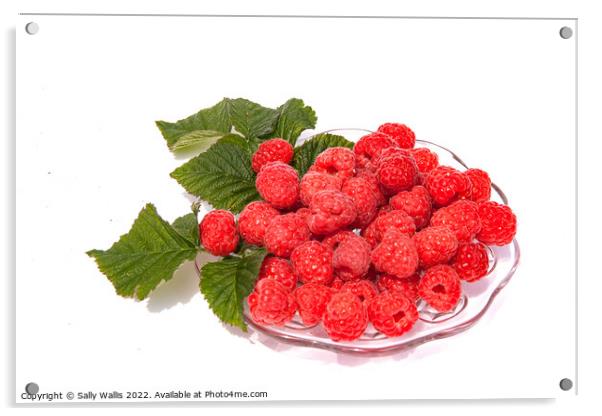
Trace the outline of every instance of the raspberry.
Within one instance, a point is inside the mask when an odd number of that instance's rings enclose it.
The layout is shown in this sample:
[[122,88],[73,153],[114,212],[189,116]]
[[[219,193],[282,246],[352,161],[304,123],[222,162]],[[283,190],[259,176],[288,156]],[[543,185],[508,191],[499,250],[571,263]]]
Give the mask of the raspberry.
[[447,312],[452,310],[459,301],[461,294],[461,285],[459,276],[453,268],[447,265],[440,264],[427,269],[418,286],[419,296],[427,302],[432,307],[440,312]]
[[303,218],[294,213],[288,213],[274,218],[269,224],[264,236],[264,244],[268,252],[280,257],[288,258],[295,247],[310,239],[310,232]]
[[454,255],[458,247],[458,240],[452,231],[446,227],[435,227],[431,226],[424,229],[417,233],[413,237],[420,260],[420,266],[427,267],[442,263],[447,263]]
[[389,207],[385,206],[379,210],[375,218],[367,227],[363,228],[361,232],[361,236],[374,248],[380,241],[382,236],[381,235],[377,228],[377,220],[388,212],[390,212]]
[[491,181],[489,175],[485,171],[478,169],[469,169],[464,172],[468,177],[471,183],[471,190],[470,199],[476,202],[480,202],[489,201],[491,194]]
[[338,246],[344,239],[358,237],[354,232],[347,230],[343,230],[324,238],[322,241],[322,243],[331,247],[335,251]]
[[359,279],[367,273],[370,266],[371,258],[371,247],[369,243],[361,237],[352,233],[340,241],[334,251],[333,260],[333,266],[338,277],[345,281]]
[[516,216],[508,206],[491,201],[487,201],[478,204],[478,213],[481,220],[482,227],[480,231],[476,236],[479,241],[489,245],[496,245],[500,246],[508,244],[512,241],[516,233],[517,223]]
[[481,243],[474,243],[464,244],[459,247],[455,256],[450,264],[456,271],[461,279],[470,282],[476,281],[482,278],[487,274],[489,266],[489,261],[486,247]]
[[344,283],[340,289],[342,291],[348,291],[359,297],[362,302],[370,301],[373,298],[378,295],[378,291],[374,283],[367,280],[361,280],[349,281]]
[[313,167],[314,171],[325,173],[334,175],[342,179],[348,178],[353,176],[355,172],[355,155],[353,151],[344,147],[330,147],[323,151],[316,158]]
[[290,257],[292,265],[300,281],[304,283],[310,282],[324,284],[329,284],[333,278],[333,252],[330,247],[317,241],[307,241],[297,246],[292,252]]
[[419,263],[419,259],[415,244],[412,240],[396,228],[391,228],[385,234],[382,240],[372,252],[371,257],[373,264],[378,271],[390,274],[400,278],[405,278],[411,276],[416,270]]
[[360,337],[363,333],[367,326],[368,322],[367,314],[364,305],[358,297],[349,291],[343,291],[334,294],[328,303],[323,318],[322,325],[331,339],[335,341],[351,341]]
[[352,199],[357,212],[357,216],[355,221],[353,224],[354,228],[361,228],[368,225],[376,215],[377,209],[377,197],[374,192],[372,186],[366,179],[359,177],[353,177],[346,179],[341,190]]
[[240,234],[247,243],[255,245],[262,245],[265,232],[267,227],[272,219],[280,214],[279,212],[268,203],[260,201],[255,201],[247,205],[239,215],[238,226]]
[[210,253],[217,256],[226,256],[235,250],[239,242],[239,238],[233,214],[224,210],[213,210],[204,216],[199,226],[199,232],[202,245]]
[[416,148],[411,150],[411,153],[414,158],[415,162],[420,173],[429,173],[433,169],[439,166],[439,161],[437,153],[432,151],[427,148]]
[[323,315],[327,305],[333,293],[332,289],[321,284],[315,283],[306,283],[295,289],[294,294],[297,304],[299,313],[304,325],[309,327],[315,325],[321,321]]
[[386,291],[379,294],[368,303],[367,310],[368,316],[374,327],[376,329],[388,337],[397,337],[409,331],[418,319],[418,312],[415,303],[399,292],[390,292]]
[[265,279],[270,279],[278,282],[290,292],[291,292],[295,289],[297,282],[297,278],[290,263],[285,259],[270,256],[265,258],[262,263],[258,276],[258,280]]
[[377,153],[377,155],[373,157],[371,162],[372,166],[376,169],[379,165],[381,161],[388,157],[393,156],[404,156],[413,159],[412,153],[408,149],[404,149],[397,147],[389,147],[384,149]]
[[307,219],[311,213],[311,211],[310,209],[306,207],[301,207],[303,208],[299,208],[295,213],[300,217],[301,217],[306,223]]
[[359,169],[356,175],[357,178],[362,178],[366,180],[370,186],[372,191],[376,198],[377,203],[377,207],[383,206],[387,204],[387,198],[383,193],[375,173],[367,169]]
[[429,192],[435,204],[439,206],[445,206],[458,199],[465,198],[469,196],[471,192],[471,183],[467,176],[463,173],[451,167],[445,166],[438,166],[429,172],[425,180],[425,187]]
[[434,213],[430,222],[430,226],[446,226],[454,233],[459,242],[469,242],[473,240],[475,236],[481,229],[481,221],[479,217],[477,206],[475,202],[468,200],[459,200],[446,207],[441,208]]
[[416,227],[413,218],[408,215],[405,211],[399,210],[392,210],[392,211],[384,213],[375,219],[376,229],[376,236],[380,241],[388,229],[394,228],[400,231],[408,237],[412,237],[416,231]]
[[414,187],[409,191],[404,191],[397,194],[390,199],[390,204],[393,209],[397,210],[401,210],[407,213],[414,221],[416,229],[419,229],[427,225],[430,219],[432,207],[431,197],[425,187],[419,185]]
[[256,177],[256,186],[257,190],[263,199],[271,204],[276,208],[283,209],[293,207],[299,198],[299,180],[297,171],[292,167],[281,162],[270,162],[263,167]]
[[415,134],[409,127],[404,124],[394,123],[385,123],[378,127],[377,131],[388,135],[402,148],[409,149],[413,148],[415,144],[416,139]]
[[417,172],[417,168],[415,163],[412,158],[400,155],[395,155],[381,159],[376,171],[377,178],[382,186],[385,193],[391,195],[410,189],[415,183]]
[[318,192],[324,190],[341,190],[343,182],[339,177],[319,172],[313,171],[305,174],[301,180],[300,185],[300,197],[301,201],[304,205],[309,206],[312,198]]
[[307,219],[307,223],[312,233],[319,235],[327,235],[348,226],[356,219],[357,213],[352,199],[348,196],[339,191],[329,190],[317,192],[312,199],[310,204],[311,214]]
[[338,277],[335,277],[331,283],[329,287],[335,291],[339,291],[345,282],[340,278]]
[[293,146],[286,141],[280,138],[275,138],[263,142],[259,146],[257,150],[252,157],[252,168],[257,174],[261,170],[263,166],[270,162],[278,161],[287,164],[291,162],[294,152]]
[[407,278],[401,279],[388,274],[381,274],[377,280],[377,286],[380,291],[400,292],[413,302],[417,301],[419,297],[418,294],[418,284],[420,280],[420,276],[416,273]]
[[296,310],[296,304],[294,296],[282,285],[274,280],[268,279],[258,280],[254,291],[249,295],[247,299],[252,319],[259,324],[282,326],[287,322],[291,320]]
[[377,156],[379,152],[388,147],[399,147],[395,141],[388,135],[380,132],[374,132],[376,133],[371,133],[360,138],[357,143],[355,143],[353,150],[356,156],[356,165],[361,168],[367,166],[371,160],[373,158]]

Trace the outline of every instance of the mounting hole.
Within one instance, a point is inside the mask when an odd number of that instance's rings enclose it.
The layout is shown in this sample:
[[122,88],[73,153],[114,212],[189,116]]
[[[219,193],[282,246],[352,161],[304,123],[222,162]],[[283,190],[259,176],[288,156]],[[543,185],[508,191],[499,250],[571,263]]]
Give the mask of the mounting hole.
[[561,380],[559,384],[560,388],[564,391],[567,391],[573,388],[573,383],[571,379],[565,378]]
[[32,382],[29,382],[25,387],[25,391],[30,395],[36,395],[39,391],[39,387],[36,383]]
[[25,30],[28,34],[32,35],[36,34],[39,30],[39,27],[37,23],[33,22],[26,23]]
[[568,39],[572,37],[573,33],[573,29],[567,26],[565,26],[561,28],[559,32],[560,36],[564,39]]

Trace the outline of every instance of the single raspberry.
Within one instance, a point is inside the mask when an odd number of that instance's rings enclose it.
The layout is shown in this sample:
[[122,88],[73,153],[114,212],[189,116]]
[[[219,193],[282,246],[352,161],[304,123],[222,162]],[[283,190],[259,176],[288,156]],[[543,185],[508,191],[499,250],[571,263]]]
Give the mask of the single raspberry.
[[332,296],[326,307],[323,317],[322,324],[328,335],[333,341],[351,341],[360,337],[364,332],[368,323],[368,317],[364,306],[359,297],[348,291],[341,291],[332,295]]
[[384,213],[375,219],[376,229],[376,236],[380,241],[388,229],[394,228],[400,231],[408,237],[412,237],[416,230],[415,221],[405,211],[399,210],[392,210],[392,211]]
[[333,257],[333,266],[338,277],[345,281],[360,279],[367,273],[371,262],[371,247],[369,243],[361,237],[352,233],[337,244]]
[[368,225],[374,218],[377,212],[377,197],[374,192],[372,186],[366,179],[359,177],[352,177],[345,180],[341,191],[352,199],[357,212],[357,217],[353,224],[353,228],[362,228]]
[[427,302],[432,307],[440,312],[447,312],[452,310],[458,302],[461,296],[461,285],[459,276],[453,268],[447,265],[440,264],[427,269],[418,286],[419,296]]
[[253,292],[248,296],[247,301],[253,321],[260,324],[282,326],[287,322],[291,320],[296,310],[296,304],[294,296],[282,285],[275,280],[267,279],[263,279],[258,281]]
[[329,147],[317,156],[313,165],[313,170],[319,172],[334,175],[342,179],[348,178],[353,176],[355,172],[355,155],[352,150],[344,147]]
[[382,160],[391,156],[404,156],[413,159],[412,153],[408,149],[404,149],[397,147],[389,147],[384,149],[377,153],[377,155],[372,158],[371,162],[375,169],[379,166]]
[[459,242],[469,242],[473,240],[476,235],[481,229],[481,221],[479,217],[477,204],[469,200],[459,200],[446,207],[439,208],[433,215],[430,222],[430,226],[446,226],[454,233]]
[[437,153],[434,152],[427,148],[416,148],[411,150],[411,153],[414,158],[415,162],[420,173],[426,174],[435,168],[439,166],[439,159]]
[[264,235],[264,244],[267,251],[279,257],[288,258],[295,247],[310,239],[310,232],[303,218],[294,213],[289,213],[275,217],[269,224]]
[[456,200],[468,197],[471,193],[471,182],[465,174],[451,167],[445,166],[438,166],[430,171],[425,181],[425,187],[429,192],[435,204],[439,206],[445,206]]
[[252,157],[252,169],[257,173],[268,163],[278,161],[287,164],[291,162],[294,152],[293,146],[286,141],[280,138],[275,138],[262,142],[259,146],[257,150]]
[[458,246],[458,241],[454,233],[448,227],[434,227],[430,226],[416,233],[413,237],[420,261],[420,266],[427,267],[442,263],[447,263],[456,253]]
[[353,150],[356,156],[356,163],[358,167],[362,168],[367,166],[371,160],[373,158],[378,155],[379,152],[388,147],[399,147],[395,141],[388,135],[380,132],[374,132],[376,133],[371,133],[360,138],[354,146]]
[[372,252],[371,257],[373,264],[378,271],[390,274],[400,278],[405,278],[411,276],[417,269],[419,262],[418,254],[414,242],[402,232],[395,228],[390,228],[384,235],[381,241]]
[[358,169],[356,176],[357,178],[361,178],[366,180],[370,186],[373,194],[375,195],[377,203],[377,207],[383,206],[387,204],[387,198],[382,191],[377,177],[375,173],[367,169]]
[[417,172],[417,168],[415,163],[412,158],[400,155],[391,156],[381,159],[376,171],[377,177],[384,190],[385,194],[393,195],[399,192],[407,190],[413,187],[415,183]]
[[265,232],[267,227],[272,219],[280,214],[278,210],[277,210],[268,203],[260,201],[254,201],[247,205],[240,214],[238,220],[238,226],[240,234],[247,243],[255,245],[262,245]]
[[315,194],[310,203],[311,215],[307,218],[307,223],[312,233],[319,235],[325,235],[330,234],[350,225],[355,221],[357,214],[353,200],[348,196],[339,191],[331,190],[324,190]]
[[304,205],[309,206],[312,198],[318,192],[324,190],[341,190],[343,182],[339,177],[315,171],[305,174],[301,180],[300,185],[300,197],[301,201]]
[[370,281],[363,279],[360,280],[348,281],[344,283],[340,289],[342,291],[348,291],[359,297],[362,302],[366,302],[377,296],[378,292],[376,285]]
[[491,180],[489,176],[485,171],[478,169],[469,169],[464,172],[468,177],[471,183],[471,190],[470,199],[476,202],[480,202],[489,201],[491,194]]
[[489,262],[487,248],[481,243],[477,242],[460,245],[455,256],[450,264],[456,271],[461,279],[469,282],[473,282],[479,280],[488,274]]
[[493,201],[486,201],[478,204],[478,212],[482,226],[480,231],[476,236],[478,240],[486,244],[501,246],[511,243],[517,231],[517,220],[515,215],[509,206],[497,203]]
[[233,214],[228,211],[222,210],[213,210],[204,216],[199,226],[200,239],[203,246],[210,253],[217,256],[226,256],[234,251],[238,244],[239,238]]
[[263,167],[256,177],[256,186],[257,190],[263,199],[273,205],[275,208],[284,209],[293,207],[297,202],[299,198],[299,180],[297,171],[292,167],[281,162],[270,162]]
[[427,190],[422,186],[416,185],[409,191],[404,191],[397,194],[390,199],[390,204],[393,209],[397,210],[401,210],[408,214],[414,221],[416,229],[419,229],[427,225],[430,219],[432,208],[432,204],[430,196]]
[[258,276],[257,280],[266,279],[270,279],[278,282],[290,292],[291,292],[295,289],[297,282],[297,278],[290,263],[285,259],[282,258],[269,256],[263,260]]
[[316,283],[306,283],[295,289],[294,293],[299,313],[304,325],[309,327],[315,325],[321,321],[323,315],[327,305],[334,292],[332,289],[324,285]]
[[297,246],[292,252],[290,257],[292,265],[300,281],[304,283],[310,282],[324,284],[329,284],[333,278],[333,252],[330,247],[317,241],[307,241]]
[[345,282],[339,277],[335,276],[330,285],[330,288],[334,290],[335,292],[341,289],[341,288]]
[[389,274],[381,274],[378,278],[376,284],[380,291],[400,292],[413,302],[415,302],[419,299],[418,292],[418,286],[420,279],[420,277],[416,272],[409,277],[401,279]]
[[397,337],[411,330],[418,318],[418,312],[415,303],[399,292],[390,292],[386,291],[379,294],[367,303],[367,311],[369,318],[375,329],[388,337]]
[[385,123],[378,127],[377,131],[388,135],[394,139],[395,141],[401,148],[410,149],[414,147],[416,140],[415,134],[409,127],[404,124],[396,123]]

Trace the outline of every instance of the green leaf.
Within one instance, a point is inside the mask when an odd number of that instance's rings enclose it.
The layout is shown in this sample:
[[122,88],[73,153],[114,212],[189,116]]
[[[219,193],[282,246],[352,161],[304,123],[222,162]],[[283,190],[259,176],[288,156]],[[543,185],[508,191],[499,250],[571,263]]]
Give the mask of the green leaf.
[[264,249],[247,250],[243,257],[227,257],[222,260],[205,264],[201,270],[200,289],[216,316],[225,323],[238,327],[245,331],[247,330],[243,315],[243,305],[246,298],[252,291],[263,260],[267,253]]
[[232,124],[239,133],[249,139],[254,139],[272,133],[275,129],[280,111],[264,107],[258,104],[242,98],[238,98],[230,101],[230,115]]
[[219,140],[205,152],[193,158],[172,172],[171,176],[179,182],[189,193],[200,197],[219,209],[227,209],[238,214],[249,202],[261,199],[255,187],[255,174],[251,167],[251,151],[246,140],[239,136],[232,134]]
[[274,137],[279,137],[287,141],[294,147],[298,137],[305,129],[315,128],[317,120],[315,112],[310,106],[306,106],[302,100],[297,98],[291,98],[277,109],[279,112],[279,116],[275,132],[269,136]]
[[199,225],[197,217],[194,213],[190,213],[176,219],[172,224],[172,226],[179,234],[198,247],[200,245],[199,238]]
[[230,99],[225,98],[212,107],[204,109],[184,119],[178,121],[174,123],[162,121],[156,121],[156,125],[160,130],[167,143],[170,150],[175,151],[186,149],[195,146],[199,146],[206,149],[218,139],[231,132],[232,126],[230,119]]
[[169,280],[177,268],[186,260],[193,260],[198,251],[193,243],[181,235],[168,223],[159,216],[153,204],[147,204],[140,213],[128,233],[124,235],[106,251],[100,250],[91,250],[86,253],[95,259],[100,270],[111,281],[119,295],[126,297],[135,297],[142,300],[163,281]]
[[300,176],[304,175],[313,163],[318,154],[330,147],[346,147],[352,149],[354,144],[354,143],[346,139],[342,136],[325,133],[316,135],[299,147],[296,146],[293,161],[293,165],[299,172]]

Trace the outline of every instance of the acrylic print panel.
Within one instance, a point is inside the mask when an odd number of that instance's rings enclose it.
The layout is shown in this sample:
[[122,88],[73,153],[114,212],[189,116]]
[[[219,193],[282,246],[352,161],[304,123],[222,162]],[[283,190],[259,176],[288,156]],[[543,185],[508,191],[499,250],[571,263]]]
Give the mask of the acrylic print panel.
[[[555,397],[565,393],[558,388],[561,378],[575,379],[575,87],[576,21],[563,20],[258,17],[60,16],[22,15],[17,18],[17,280],[16,401],[25,403],[24,386],[33,381],[45,393],[74,394],[76,402],[93,400],[86,392],[120,391],[124,400],[163,400],[155,392],[267,392],[267,397],[252,397],[245,400]],[[521,259],[515,274],[478,323],[465,332],[402,351],[381,355],[345,353],[289,344],[254,332],[245,333],[220,324],[201,295],[193,263],[186,264],[142,302],[120,297],[85,252],[93,248],[106,249],[128,230],[144,204],[153,201],[162,217],[170,221],[187,212],[192,199],[168,174],[187,160],[171,154],[153,121],[175,121],[219,101],[223,97],[243,97],[273,108],[292,96],[302,98],[319,115],[315,131],[342,128],[374,129],[384,121],[399,121],[413,127],[419,139],[431,141],[457,153],[468,166],[484,168],[505,193],[518,218]],[[563,26],[571,27],[575,35],[565,40],[558,33]],[[24,29],[29,21],[39,25],[33,36]],[[131,399],[126,392],[144,392]],[[226,400],[208,395],[205,400]]]

